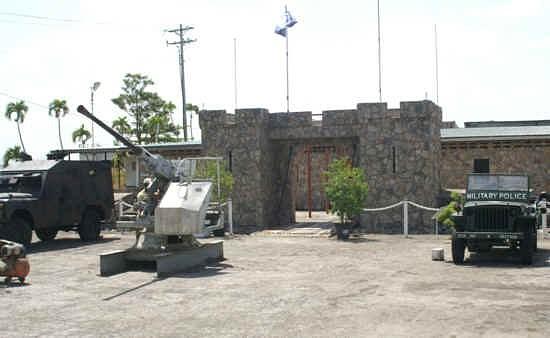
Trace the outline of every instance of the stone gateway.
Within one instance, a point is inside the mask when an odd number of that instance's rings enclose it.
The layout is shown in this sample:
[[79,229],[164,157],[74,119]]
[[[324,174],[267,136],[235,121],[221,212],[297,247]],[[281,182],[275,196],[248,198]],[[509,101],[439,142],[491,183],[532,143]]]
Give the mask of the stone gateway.
[[[359,103],[356,109],[324,111],[320,121],[313,120],[312,112],[270,113],[264,109],[238,109],[234,115],[221,111],[204,111],[200,113],[203,153],[209,156],[222,156],[228,160],[235,180],[234,189],[234,221],[237,226],[264,226],[285,225],[294,222],[294,212],[297,205],[303,202],[300,172],[303,167],[303,156],[311,157],[317,148],[322,155],[316,160],[328,162],[333,158],[347,156],[356,165],[364,170],[369,186],[367,205],[374,208],[383,206],[407,199],[426,205],[433,206],[441,189],[440,169],[441,151],[440,131],[442,124],[440,107],[429,100],[414,102],[401,102],[399,109],[389,109],[385,103]],[[401,214],[394,211],[362,217],[361,223],[370,231],[385,232],[400,232]],[[431,215],[413,210],[410,215],[410,223],[418,226],[411,232],[426,232],[432,229]]]

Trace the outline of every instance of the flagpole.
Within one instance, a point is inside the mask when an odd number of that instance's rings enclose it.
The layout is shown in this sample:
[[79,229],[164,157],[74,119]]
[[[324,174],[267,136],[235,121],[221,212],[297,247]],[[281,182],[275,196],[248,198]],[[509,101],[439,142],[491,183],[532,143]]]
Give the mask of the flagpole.
[[286,45],[286,93],[287,109],[287,113],[289,113],[289,62],[288,43],[288,29],[285,37]]
[[234,100],[235,114],[238,106],[237,103],[238,102],[237,99],[238,98],[237,93],[237,38],[234,38],[234,84]]
[[382,102],[382,97],[381,76],[381,52],[380,23],[380,0],[378,0],[377,3],[378,23],[378,64],[379,92],[379,102]]
[[438,57],[438,41],[437,30],[437,26],[435,23],[434,28],[435,48],[435,71],[436,79],[435,77],[436,83],[436,104],[439,104],[439,86]]

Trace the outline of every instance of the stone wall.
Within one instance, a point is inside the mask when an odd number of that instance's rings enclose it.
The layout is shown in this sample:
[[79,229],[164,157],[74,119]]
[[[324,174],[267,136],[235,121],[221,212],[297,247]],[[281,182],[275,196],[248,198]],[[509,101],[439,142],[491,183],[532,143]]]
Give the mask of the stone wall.
[[[294,221],[294,207],[303,206],[305,192],[299,171],[303,173],[305,149],[333,147],[330,159],[343,156],[351,157],[353,162],[365,171],[370,190],[366,207],[378,207],[408,199],[427,205],[433,206],[440,187],[439,165],[441,148],[440,144],[441,108],[429,101],[402,102],[399,109],[388,109],[385,103],[358,104],[357,109],[324,111],[321,121],[313,121],[311,112],[278,113],[270,114],[264,109],[237,110],[235,116],[221,111],[204,111],[200,113],[204,154],[231,157],[235,185],[233,197],[234,203],[234,219],[236,226],[266,226],[288,224]],[[392,232],[401,224],[400,212],[395,210],[387,214],[365,215],[361,223],[371,231]],[[321,163],[326,161],[326,151],[321,151],[318,156],[312,151],[312,165],[316,166],[314,174],[317,182],[315,202],[319,208],[323,203],[320,184]],[[421,213],[412,212],[410,220],[412,232],[431,232],[431,221]]]
[[452,188],[465,189],[467,175],[472,172],[474,159],[489,159],[490,173],[529,174],[531,186],[535,192],[550,191],[550,140],[517,140],[515,141],[469,142],[443,142],[442,147],[442,160],[441,164],[442,186],[446,188]]
[[[441,108],[429,101],[420,102],[402,102],[399,109],[387,109],[386,104],[360,104],[359,109],[366,120],[367,131],[361,137],[360,164],[367,172],[369,191],[367,202],[369,208],[383,207],[407,199],[428,206],[434,206],[436,197],[440,189],[439,163],[441,154],[440,136],[441,120]],[[398,207],[389,211],[377,212],[368,212],[362,215],[362,224],[366,225],[368,230],[373,232],[398,233],[402,231],[402,212]],[[409,214],[409,232],[414,233],[426,233],[432,231],[431,214],[410,207]]]

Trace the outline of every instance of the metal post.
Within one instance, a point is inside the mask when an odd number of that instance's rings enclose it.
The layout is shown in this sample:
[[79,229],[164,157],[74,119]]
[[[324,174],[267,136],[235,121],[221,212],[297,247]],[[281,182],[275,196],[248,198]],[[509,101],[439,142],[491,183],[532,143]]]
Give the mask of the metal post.
[[140,183],[140,172],[139,157],[136,156],[136,188],[139,189]]
[[220,181],[220,160],[216,160],[217,178],[217,193],[218,203],[222,204],[221,203],[221,198]]
[[380,1],[378,0],[377,2],[378,22],[378,62],[379,82],[379,102],[383,102],[382,101],[381,74],[381,39],[380,34],[381,36],[380,29]]
[[437,25],[434,26],[435,44],[435,61],[436,89],[436,104],[439,104],[439,81],[438,62],[438,44],[437,29]]
[[233,234],[233,223],[232,206],[232,199],[228,199],[227,203],[228,213],[228,217],[229,233],[232,234]]
[[403,228],[405,237],[408,237],[408,201],[405,200],[403,204]]
[[311,173],[311,147],[309,144],[306,151],[307,153],[307,186],[308,192],[307,196],[308,200],[308,217],[312,219],[312,194]]
[[234,100],[235,112],[236,114],[237,106],[238,102],[237,101],[238,98],[237,93],[237,49],[237,40],[238,39],[234,38]]
[[285,34],[286,48],[286,93],[287,109],[287,113],[289,113],[289,62],[288,43],[288,29],[286,36]]
[[[95,148],[95,139],[94,128],[94,124],[93,120],[91,125],[92,143],[92,149]],[[94,90],[92,86],[91,95],[91,114],[94,115]],[[95,156],[94,154],[94,158],[95,160]]]

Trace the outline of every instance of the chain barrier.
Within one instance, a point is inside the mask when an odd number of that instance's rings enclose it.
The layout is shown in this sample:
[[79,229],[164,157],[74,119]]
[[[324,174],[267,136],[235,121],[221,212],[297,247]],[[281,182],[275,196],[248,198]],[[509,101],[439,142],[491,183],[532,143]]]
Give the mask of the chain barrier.
[[[364,208],[363,211],[371,212],[372,211],[376,212],[377,211],[383,211],[387,210],[403,205],[403,233],[406,238],[408,235],[408,208],[409,204],[416,207],[424,210],[437,212],[441,209],[424,206],[414,202],[406,200],[384,207],[378,208]],[[438,238],[438,223],[436,218],[435,221],[435,230],[436,238]]]

